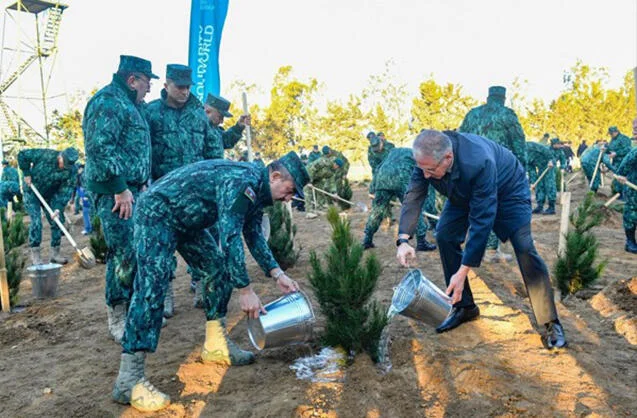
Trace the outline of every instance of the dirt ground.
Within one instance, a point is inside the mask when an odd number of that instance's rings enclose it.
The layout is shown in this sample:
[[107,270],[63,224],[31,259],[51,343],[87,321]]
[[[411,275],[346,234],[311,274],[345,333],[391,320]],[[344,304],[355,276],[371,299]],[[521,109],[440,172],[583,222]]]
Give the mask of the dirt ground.
[[[192,307],[184,263],[180,261],[175,283],[177,311],[162,333],[158,351],[147,359],[147,376],[157,387],[171,395],[173,404],[155,417],[341,417],[502,416],[629,416],[637,414],[637,286],[637,256],[626,254],[620,214],[616,214],[595,231],[601,243],[601,255],[610,261],[602,279],[592,289],[557,304],[570,346],[559,353],[543,350],[521,278],[516,264],[483,265],[469,278],[482,314],[478,320],[439,336],[429,326],[398,316],[390,326],[393,343],[391,350],[392,371],[382,375],[366,356],[360,355],[345,371],[344,382],[317,384],[298,380],[289,366],[299,357],[316,353],[319,343],[262,351],[254,365],[238,368],[214,367],[197,361],[204,337],[204,315]],[[110,401],[110,393],[117,371],[121,348],[108,337],[104,299],[104,265],[87,271],[72,263],[63,268],[57,299],[33,300],[29,279],[24,280],[21,289],[23,312],[0,315],[0,417],[130,417],[146,415]],[[323,251],[328,245],[331,230],[323,216],[310,220],[295,211],[299,242],[303,247],[299,264],[288,272],[308,290],[309,251]],[[395,226],[384,225],[375,237],[376,253],[383,264],[383,274],[374,297],[388,305],[394,287],[407,272],[395,263]],[[559,215],[535,217],[532,224],[538,249],[551,268],[554,263],[558,244]],[[245,320],[233,296],[228,317],[232,337],[245,348],[250,347]],[[256,291],[265,303],[279,296],[275,288],[249,257],[248,265]],[[444,282],[437,252],[418,254],[418,265],[428,277],[442,287]],[[349,216],[357,237],[361,237],[367,215],[350,211]],[[574,192],[572,209],[582,200],[584,183],[581,177],[570,185]],[[363,187],[356,189],[354,199],[367,201]],[[81,219],[74,223],[75,235],[79,236]],[[65,243],[64,254],[71,256],[72,248]],[[608,186],[600,191],[611,195]]]

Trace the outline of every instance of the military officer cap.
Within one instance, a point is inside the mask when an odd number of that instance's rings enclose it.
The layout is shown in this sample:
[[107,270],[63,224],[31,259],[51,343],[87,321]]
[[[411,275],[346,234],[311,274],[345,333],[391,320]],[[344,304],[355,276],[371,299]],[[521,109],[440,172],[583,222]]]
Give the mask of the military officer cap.
[[120,55],[120,61],[119,65],[118,72],[123,72],[140,73],[145,75],[150,78],[158,79],[159,77],[153,73],[152,74],[151,62],[142,58],[126,55]]
[[217,96],[209,93],[206,100],[207,105],[216,109],[225,117],[232,117],[232,114],[228,111],[230,107],[230,102],[226,99],[220,96]]
[[366,136],[366,138],[371,140],[372,138],[376,136],[376,134],[372,131],[370,131]]
[[500,96],[505,97],[506,93],[506,88],[502,86],[490,86],[488,92],[489,96]]
[[326,145],[322,147],[322,154],[327,155],[329,154],[331,150],[330,150],[329,146]]
[[169,79],[174,82],[178,86],[188,86],[194,84],[192,80],[192,69],[187,66],[179,64],[168,64],[166,68],[166,79]]
[[609,134],[619,132],[618,128],[615,126],[610,126],[608,130],[608,132]]
[[77,150],[73,147],[69,147],[62,151],[61,153],[64,163],[65,166],[68,167],[72,166],[78,159],[79,158],[79,154]]
[[279,161],[287,170],[293,178],[297,194],[300,196],[303,196],[303,190],[304,186],[308,184],[310,180],[310,177],[308,172],[301,160],[295,152],[291,151],[279,159]]

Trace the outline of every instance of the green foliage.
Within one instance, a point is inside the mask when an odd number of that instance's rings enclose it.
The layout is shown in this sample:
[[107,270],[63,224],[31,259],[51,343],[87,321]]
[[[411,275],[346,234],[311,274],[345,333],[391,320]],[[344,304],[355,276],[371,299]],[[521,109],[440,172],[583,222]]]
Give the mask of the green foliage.
[[[338,188],[337,193],[340,197],[346,200],[351,200],[353,193],[351,186],[347,178],[344,178],[343,181],[338,184]],[[339,206],[343,209],[349,209],[351,205],[340,200],[338,200]]]
[[296,225],[292,224],[290,213],[284,204],[276,201],[274,205],[266,209],[270,222],[270,235],[268,243],[274,257],[281,269],[286,270],[294,265],[299,258],[300,250],[296,250],[294,246],[294,239],[297,230]]
[[381,265],[373,253],[363,260],[363,248],[354,238],[350,230],[350,221],[341,219],[336,208],[332,206],[328,211],[327,218],[332,228],[332,243],[323,256],[325,268],[318,256],[313,250],[310,255],[311,271],[309,277],[311,285],[319,302],[321,309],[327,320],[323,342],[330,346],[340,346],[349,352],[368,352],[374,361],[379,361],[377,349],[382,330],[387,325],[386,308],[375,302],[369,302],[381,272]]
[[566,249],[564,254],[558,258],[554,268],[554,275],[559,289],[563,295],[571,294],[591,285],[594,281],[600,277],[607,261],[605,260],[594,266],[598,256],[599,244],[591,229],[600,224],[604,216],[595,201],[593,192],[589,192],[584,200],[570,217],[570,221],[574,229],[569,231],[566,236]]
[[79,109],[70,110],[65,113],[61,113],[57,110],[52,111],[52,121],[48,127],[51,140],[51,148],[62,149],[70,147],[75,147],[80,153],[80,157],[84,159],[84,141],[82,127],[82,113]]
[[18,303],[19,297],[19,289],[26,260],[19,247],[27,241],[28,235],[28,230],[23,221],[23,215],[20,213],[16,213],[11,221],[6,220],[4,208],[0,208],[0,217],[2,221],[2,229],[5,254],[5,261],[7,272],[7,278],[9,287],[10,305],[14,306]]
[[108,248],[105,240],[100,220],[98,216],[92,216],[91,223],[93,232],[91,233],[90,240],[90,245],[91,249],[97,260],[101,261],[104,264],[106,260],[106,256]]

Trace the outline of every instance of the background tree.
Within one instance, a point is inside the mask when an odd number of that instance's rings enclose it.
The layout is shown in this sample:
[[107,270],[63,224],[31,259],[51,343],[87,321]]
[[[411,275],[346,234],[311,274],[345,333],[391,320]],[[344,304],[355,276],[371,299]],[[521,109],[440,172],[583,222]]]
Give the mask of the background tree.
[[450,130],[458,128],[461,124],[465,116],[470,109],[477,105],[477,101],[471,97],[463,94],[461,85],[447,83],[445,86],[438,84],[432,77],[419,85],[419,95],[412,102],[411,114],[413,119],[413,130],[415,134],[424,128],[440,130]]

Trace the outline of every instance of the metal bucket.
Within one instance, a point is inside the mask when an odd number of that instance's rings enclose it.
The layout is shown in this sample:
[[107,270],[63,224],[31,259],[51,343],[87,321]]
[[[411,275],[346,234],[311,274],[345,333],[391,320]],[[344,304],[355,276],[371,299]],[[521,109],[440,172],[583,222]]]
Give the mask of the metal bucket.
[[438,326],[445,320],[452,308],[451,299],[441,290],[424,276],[420,270],[414,269],[409,272],[401,281],[397,288],[395,288],[392,300],[391,311],[416,320],[424,322],[434,327]]
[[37,298],[46,298],[55,297],[57,293],[58,282],[61,266],[61,264],[49,263],[47,264],[34,265],[27,268],[27,276],[31,279],[33,297]]
[[257,350],[309,341],[312,337],[315,318],[309,299],[303,292],[298,291],[279,298],[266,305],[267,315],[260,315],[258,319],[248,319],[248,331],[250,340]]

